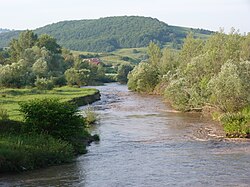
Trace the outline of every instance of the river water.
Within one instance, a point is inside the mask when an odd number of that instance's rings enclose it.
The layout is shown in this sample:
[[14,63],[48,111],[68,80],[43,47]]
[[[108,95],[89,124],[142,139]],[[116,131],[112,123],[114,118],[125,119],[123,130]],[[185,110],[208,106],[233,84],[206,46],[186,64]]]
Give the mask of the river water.
[[95,187],[121,187],[125,186],[142,187],[183,186],[250,186],[250,141],[233,141],[222,138],[223,133],[220,126],[196,113],[192,114],[184,114],[173,110],[158,97],[141,95],[128,91],[126,86],[113,83],[102,86],[95,87],[101,91],[102,97],[101,101],[94,103],[93,106],[99,115],[100,121],[93,129],[93,133],[99,133],[101,140],[99,143],[93,143],[88,149],[88,153],[77,158],[75,162],[68,164],[17,174],[0,176],[0,186],[72,186]]

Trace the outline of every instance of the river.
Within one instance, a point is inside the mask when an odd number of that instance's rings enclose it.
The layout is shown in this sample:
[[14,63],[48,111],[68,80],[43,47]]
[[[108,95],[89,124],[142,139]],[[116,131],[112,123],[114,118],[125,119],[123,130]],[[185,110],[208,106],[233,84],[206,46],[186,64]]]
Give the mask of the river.
[[122,186],[145,187],[178,186],[228,186],[250,186],[250,141],[233,141],[222,138],[223,133],[220,126],[203,117],[198,113],[179,113],[163,102],[161,97],[141,95],[128,91],[126,86],[113,83],[102,86],[95,87],[101,91],[102,99],[93,105],[100,118],[99,122],[93,129],[93,133],[99,133],[101,140],[99,143],[93,143],[88,148],[88,153],[77,158],[75,162],[68,164],[17,174],[0,176],[0,186],[68,186],[91,187],[124,187]]

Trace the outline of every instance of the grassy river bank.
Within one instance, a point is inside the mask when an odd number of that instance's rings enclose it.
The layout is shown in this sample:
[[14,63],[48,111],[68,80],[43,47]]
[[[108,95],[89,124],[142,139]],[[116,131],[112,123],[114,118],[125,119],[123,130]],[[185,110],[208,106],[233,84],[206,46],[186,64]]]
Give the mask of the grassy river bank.
[[[94,140],[94,137],[90,135],[86,129],[86,122],[81,116],[77,115],[77,106],[80,106],[88,104],[100,99],[100,94],[97,89],[83,88],[59,87],[49,91],[42,91],[35,89],[1,89],[0,94],[0,173],[9,172],[18,172],[45,167],[62,163],[71,162],[76,154],[81,154],[86,152],[86,147],[89,142]],[[22,110],[32,109],[31,110],[32,115],[45,115],[40,119],[31,124],[29,120],[31,115],[21,111],[22,105],[21,103],[26,103]],[[45,110],[39,109],[34,108],[39,106],[40,107],[45,107]]]

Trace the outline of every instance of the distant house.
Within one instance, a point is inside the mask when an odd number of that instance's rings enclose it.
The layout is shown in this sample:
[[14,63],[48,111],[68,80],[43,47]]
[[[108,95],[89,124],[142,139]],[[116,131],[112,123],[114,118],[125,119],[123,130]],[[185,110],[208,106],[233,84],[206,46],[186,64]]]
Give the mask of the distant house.
[[102,61],[98,58],[90,58],[88,59],[84,59],[90,63],[97,65],[99,65],[101,62]]

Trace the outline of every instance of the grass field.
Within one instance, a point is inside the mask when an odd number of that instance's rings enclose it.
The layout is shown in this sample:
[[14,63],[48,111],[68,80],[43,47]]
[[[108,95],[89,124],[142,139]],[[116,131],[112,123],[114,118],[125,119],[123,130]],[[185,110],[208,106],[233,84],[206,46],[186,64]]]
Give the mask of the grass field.
[[15,120],[22,120],[21,116],[19,112],[19,102],[25,101],[33,99],[36,99],[48,97],[52,97],[57,98],[62,101],[68,101],[74,99],[72,98],[80,97],[88,95],[92,95],[98,91],[96,89],[86,88],[79,88],[65,87],[61,87],[59,88],[54,88],[53,90],[47,91],[42,91],[35,89],[13,89],[1,88],[0,91],[0,107],[6,109],[7,109],[10,119]]
[[94,55],[92,56],[98,55],[98,57],[104,64],[109,65],[118,65],[123,63],[127,63],[136,64],[145,59],[146,58],[147,48],[123,48],[125,49],[121,49],[108,53],[96,53],[92,52],[76,51],[72,51],[72,52],[75,56],[80,55]]

